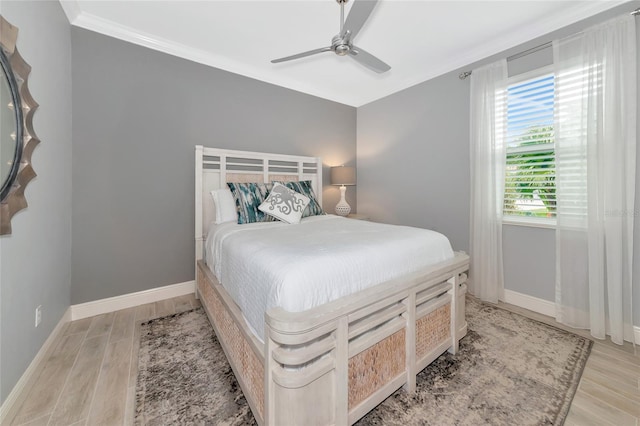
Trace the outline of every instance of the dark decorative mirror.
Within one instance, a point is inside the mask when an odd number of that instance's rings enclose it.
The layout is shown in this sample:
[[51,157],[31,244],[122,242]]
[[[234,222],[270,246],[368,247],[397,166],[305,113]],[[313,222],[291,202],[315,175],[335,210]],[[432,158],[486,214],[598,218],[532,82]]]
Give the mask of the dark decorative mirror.
[[28,206],[24,194],[26,186],[36,175],[31,165],[31,155],[34,148],[39,142],[32,128],[33,115],[38,105],[33,99],[29,91],[27,81],[31,68],[23,59],[18,52],[16,45],[18,29],[0,16],[0,75],[0,142],[0,235],[11,234],[11,219],[15,213]]

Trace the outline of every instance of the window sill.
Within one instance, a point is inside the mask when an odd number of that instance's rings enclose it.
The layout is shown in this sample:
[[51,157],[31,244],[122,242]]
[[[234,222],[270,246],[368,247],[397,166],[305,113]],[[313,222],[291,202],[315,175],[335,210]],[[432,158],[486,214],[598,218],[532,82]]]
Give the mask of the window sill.
[[554,219],[541,218],[523,217],[514,217],[503,217],[502,225],[522,226],[527,227],[531,227],[551,229],[556,229],[556,220]]

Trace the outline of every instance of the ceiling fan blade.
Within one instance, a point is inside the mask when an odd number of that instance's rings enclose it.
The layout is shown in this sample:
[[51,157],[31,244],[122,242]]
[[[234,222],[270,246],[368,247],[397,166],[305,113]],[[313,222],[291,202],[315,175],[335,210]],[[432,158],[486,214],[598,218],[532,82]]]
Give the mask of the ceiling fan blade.
[[349,55],[354,59],[361,64],[374,71],[379,73],[383,73],[390,70],[391,68],[389,65],[367,52],[360,48],[356,46],[352,46],[351,50],[349,51]]
[[344,36],[347,31],[351,31],[351,38],[355,37],[364,25],[373,10],[376,6],[378,0],[354,0],[353,5],[341,31],[341,36]]
[[324,52],[330,51],[333,49],[330,47],[324,47],[322,48],[316,49],[289,56],[277,59],[271,61],[271,63],[278,63],[288,61],[305,57]]

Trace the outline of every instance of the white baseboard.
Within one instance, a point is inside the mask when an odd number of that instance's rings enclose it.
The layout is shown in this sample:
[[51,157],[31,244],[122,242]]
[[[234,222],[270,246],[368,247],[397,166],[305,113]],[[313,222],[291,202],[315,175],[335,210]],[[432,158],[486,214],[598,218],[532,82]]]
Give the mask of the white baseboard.
[[195,280],[166,286],[99,300],[73,305],[70,307],[71,311],[71,319],[76,320],[106,313],[167,299],[196,292],[195,291]]
[[17,413],[13,412],[18,409],[16,402],[32,379],[35,379],[36,374],[43,363],[47,354],[66,324],[71,321],[71,308],[69,307],[65,312],[60,320],[29,365],[5,400],[0,408],[0,424],[5,424]]
[[[542,299],[505,289],[504,292],[504,302],[542,314],[555,318],[555,303]],[[640,344],[640,326],[634,326],[633,329],[634,333],[634,337],[636,344]],[[625,340],[627,340],[629,336],[625,336]]]
[[536,312],[545,315],[552,317],[555,317],[555,303],[553,302],[531,296],[506,289],[504,291],[504,302]]

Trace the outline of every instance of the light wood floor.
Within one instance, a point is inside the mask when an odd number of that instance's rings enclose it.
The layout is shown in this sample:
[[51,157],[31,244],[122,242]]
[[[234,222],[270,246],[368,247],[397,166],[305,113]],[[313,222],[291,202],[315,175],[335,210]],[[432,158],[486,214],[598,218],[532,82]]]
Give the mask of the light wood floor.
[[139,322],[191,309],[201,305],[192,294],[71,322],[61,334],[57,342],[53,344],[47,359],[36,378],[16,405],[22,404],[8,424],[17,425],[127,425],[133,424],[139,341]]
[[[139,340],[139,322],[191,309],[200,304],[192,295],[175,298],[69,323],[50,351],[47,360],[18,402],[19,408],[7,424],[18,425],[127,425],[133,424]],[[606,341],[597,341],[593,348],[565,424],[569,426],[610,425],[629,425],[640,426],[640,356],[635,355],[630,344],[621,347]],[[537,320],[559,326],[553,319],[511,305],[499,304],[504,308]],[[584,332],[560,327],[587,336]]]

